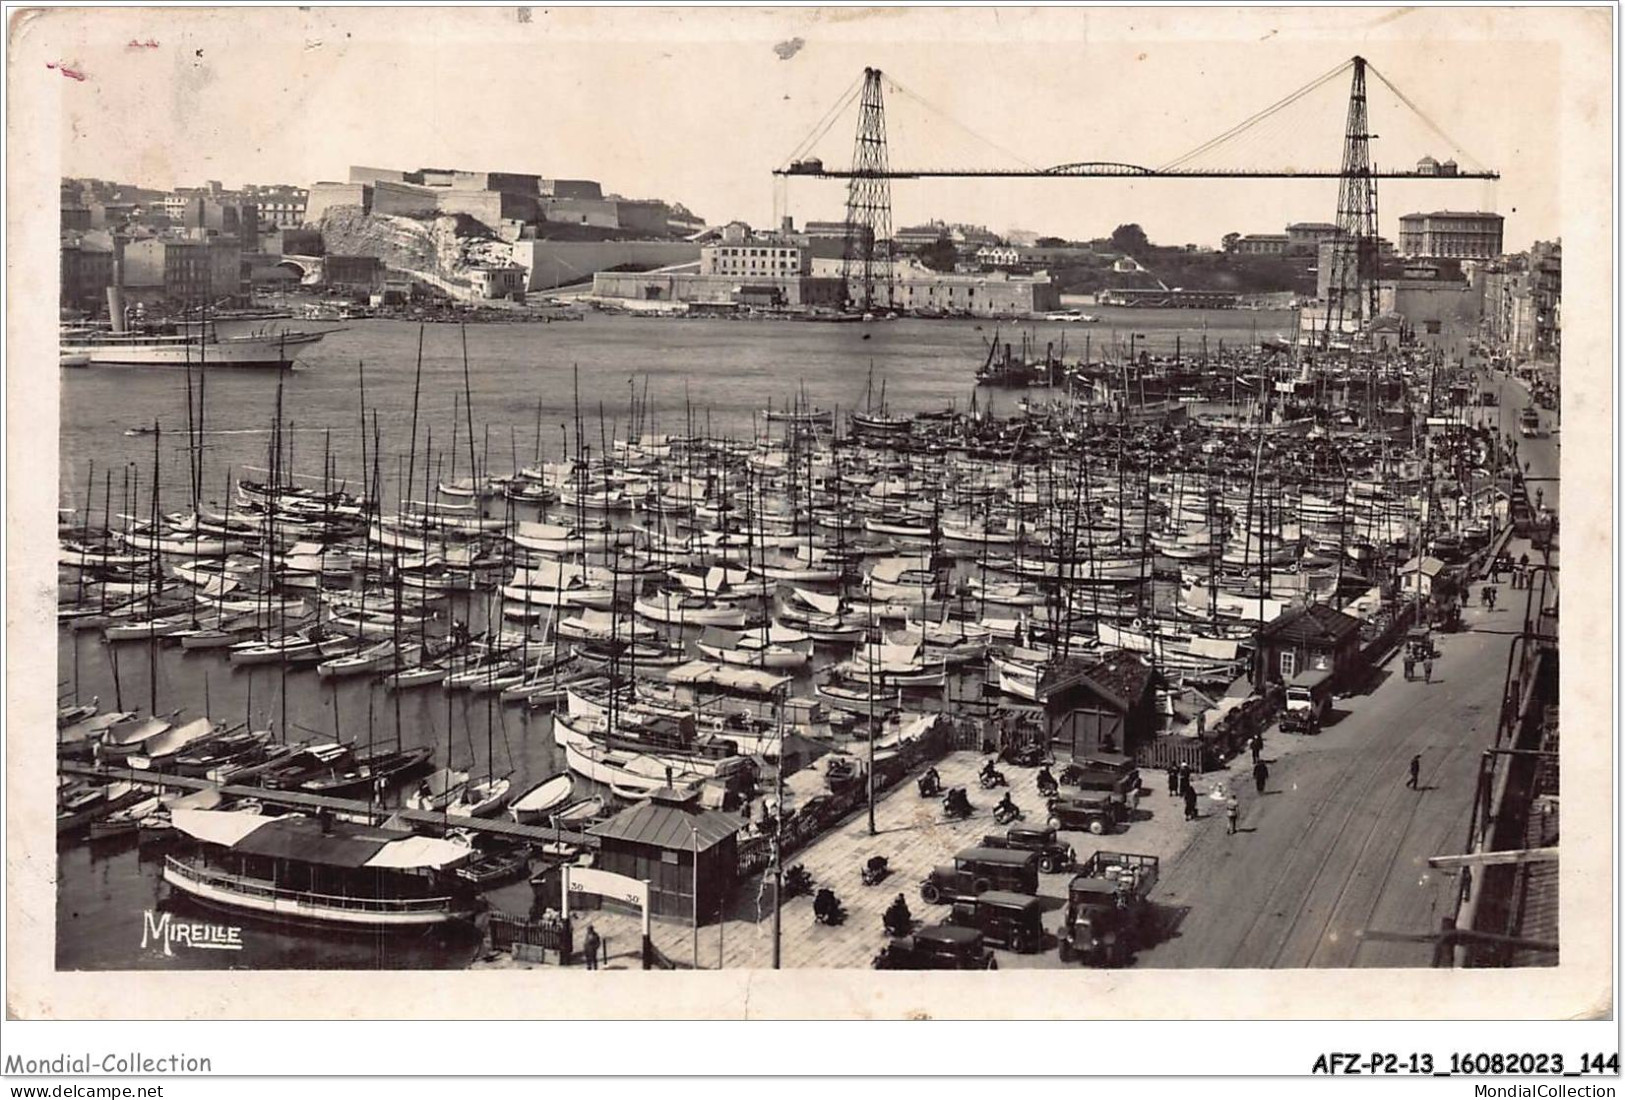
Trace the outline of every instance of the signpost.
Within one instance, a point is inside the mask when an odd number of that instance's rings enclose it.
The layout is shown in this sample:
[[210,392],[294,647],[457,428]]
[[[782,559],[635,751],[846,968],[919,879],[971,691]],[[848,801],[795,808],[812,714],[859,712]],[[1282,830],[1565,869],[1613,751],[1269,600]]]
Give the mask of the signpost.
[[639,906],[641,910],[642,960],[644,969],[648,969],[651,957],[651,915],[649,903],[649,885],[647,881],[593,868],[575,867],[566,864],[561,867],[561,879],[563,910],[566,915],[571,911],[571,895],[575,893],[592,894]]

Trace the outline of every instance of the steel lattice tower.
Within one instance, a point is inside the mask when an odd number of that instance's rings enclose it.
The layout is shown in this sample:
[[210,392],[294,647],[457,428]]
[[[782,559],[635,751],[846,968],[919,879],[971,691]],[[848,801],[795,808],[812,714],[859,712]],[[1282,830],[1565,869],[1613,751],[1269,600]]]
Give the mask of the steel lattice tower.
[[[887,142],[880,69],[866,67],[852,165],[853,174],[848,185],[842,267],[843,286],[848,302],[868,311],[878,306],[891,309],[895,304],[892,291],[890,181],[888,175]],[[854,277],[861,283],[854,292]]]
[[1353,57],[1353,75],[1345,133],[1337,215],[1338,235],[1332,243],[1325,340],[1351,326],[1356,332],[1372,323],[1378,313],[1378,271],[1377,184],[1372,172],[1368,126],[1365,58]]

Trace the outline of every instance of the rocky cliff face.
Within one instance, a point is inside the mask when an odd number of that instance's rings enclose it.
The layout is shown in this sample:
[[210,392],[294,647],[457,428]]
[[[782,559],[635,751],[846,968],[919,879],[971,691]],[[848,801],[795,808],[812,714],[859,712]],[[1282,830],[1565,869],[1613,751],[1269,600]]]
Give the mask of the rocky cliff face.
[[338,206],[325,211],[319,224],[325,250],[330,254],[378,257],[388,269],[437,286],[456,297],[469,298],[473,292],[469,268],[512,263],[511,246],[495,237],[483,224],[465,215],[448,215],[422,219],[364,213],[359,206]]

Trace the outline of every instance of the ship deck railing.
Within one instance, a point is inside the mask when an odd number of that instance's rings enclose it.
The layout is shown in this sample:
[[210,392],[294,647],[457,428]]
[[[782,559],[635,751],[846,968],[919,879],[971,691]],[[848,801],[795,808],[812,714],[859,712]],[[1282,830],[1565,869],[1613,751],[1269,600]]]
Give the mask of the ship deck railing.
[[451,908],[453,898],[447,896],[395,899],[325,894],[287,889],[264,880],[205,868],[173,856],[165,856],[166,867],[175,873],[201,885],[219,886],[236,893],[295,903],[313,908],[388,913],[440,912]]

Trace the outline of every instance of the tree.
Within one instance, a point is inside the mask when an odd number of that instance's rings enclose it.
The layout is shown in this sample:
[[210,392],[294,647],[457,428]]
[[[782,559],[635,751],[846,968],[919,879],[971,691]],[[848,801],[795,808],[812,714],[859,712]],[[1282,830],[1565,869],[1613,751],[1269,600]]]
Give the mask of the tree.
[[1228,253],[1234,251],[1237,243],[1240,239],[1240,234],[1236,232],[1231,232],[1224,235],[1221,242],[1224,251]]
[[930,245],[920,249],[919,256],[921,262],[929,269],[941,272],[953,272],[958,258],[957,251],[951,240],[944,235]]
[[1035,243],[1035,246],[1041,248],[1054,248],[1065,247],[1067,242],[1061,238],[1049,236],[1051,237],[1039,237]]
[[1124,254],[1132,255],[1144,252],[1150,247],[1150,243],[1143,229],[1136,222],[1117,226],[1110,238],[1113,247]]

